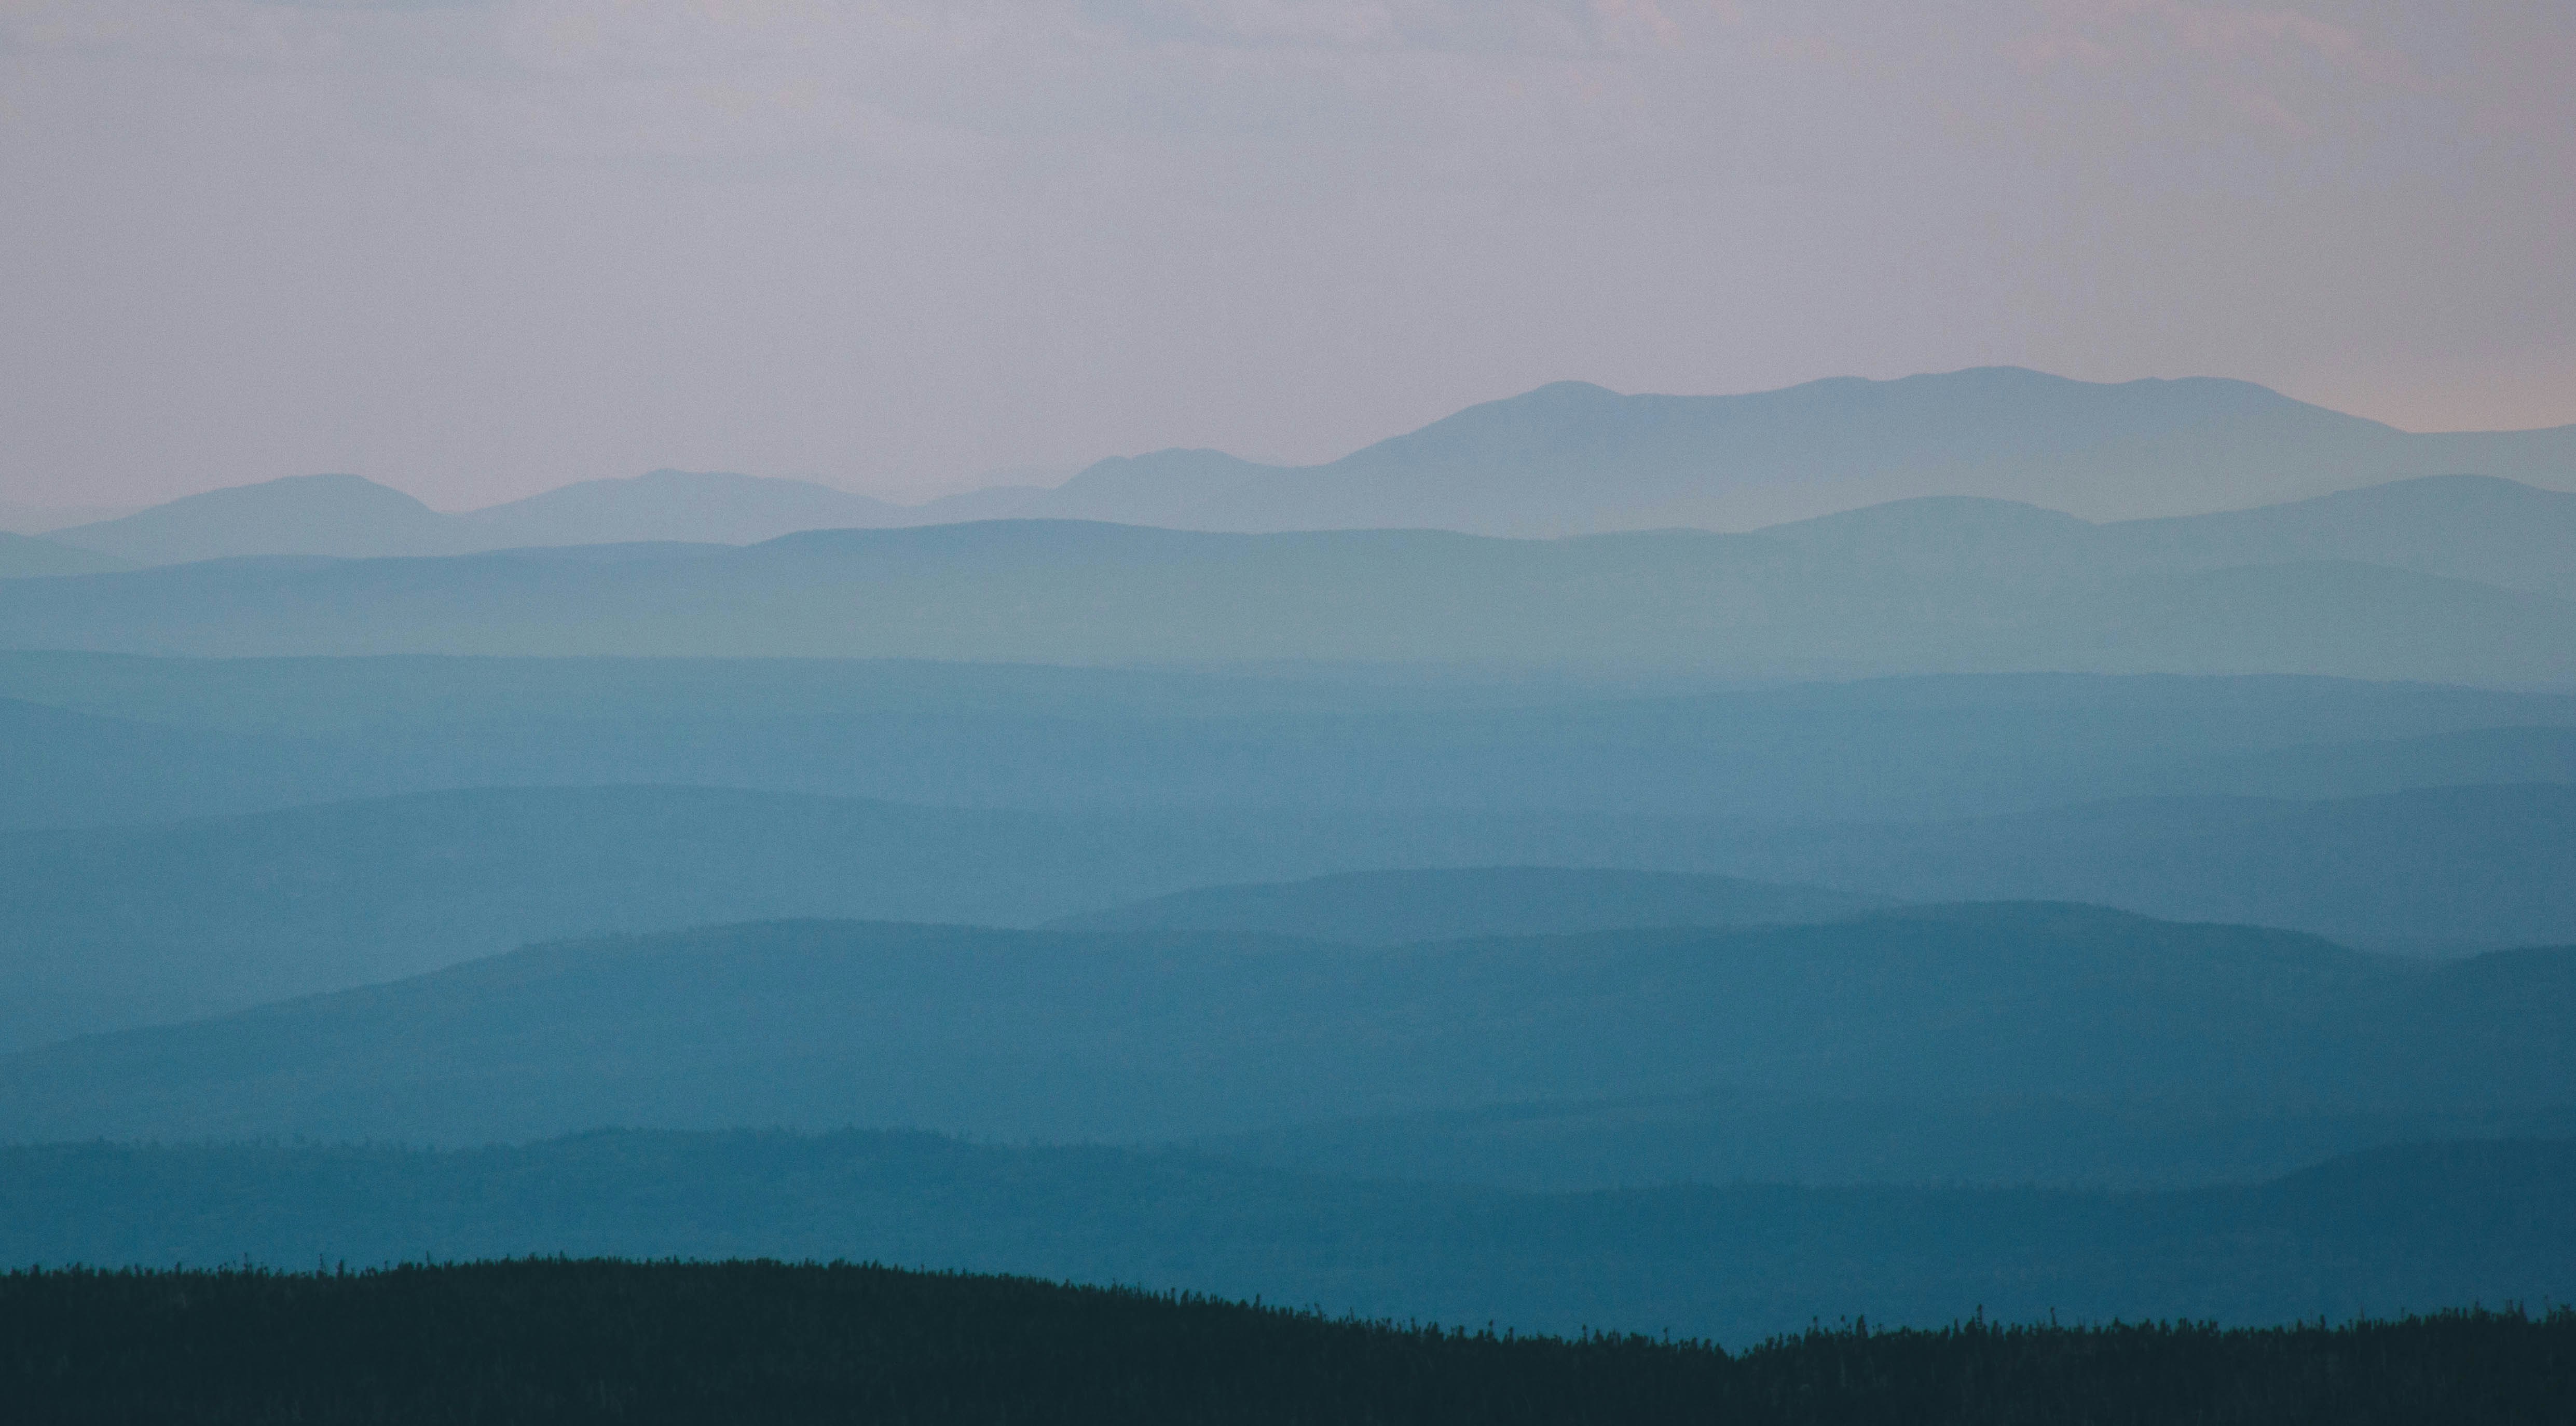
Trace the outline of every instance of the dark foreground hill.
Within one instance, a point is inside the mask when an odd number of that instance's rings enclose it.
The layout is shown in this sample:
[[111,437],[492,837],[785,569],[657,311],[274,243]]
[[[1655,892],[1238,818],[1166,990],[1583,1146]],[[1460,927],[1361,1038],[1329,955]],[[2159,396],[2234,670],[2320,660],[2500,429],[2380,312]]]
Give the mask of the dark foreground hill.
[[1736,1345],[1859,1314],[1880,1325],[1940,1326],[1977,1312],[2006,1321],[2188,1318],[2252,1325],[2469,1306],[2568,1301],[2576,1286],[2576,1141],[2393,1146],[2257,1184],[2142,1194],[1999,1188],[1684,1186],[1558,1196],[1316,1178],[1180,1155],[1097,1148],[977,1146],[925,1135],[606,1132],[506,1148],[436,1153],[387,1147],[58,1145],[0,1150],[0,1264],[363,1264],[535,1254],[852,1259],[1203,1292],[1375,1316],[1552,1331],[1599,1329],[1710,1336]]
[[1741,1423],[1745,1426],[2184,1426],[2369,1426],[2436,1419],[2479,1426],[2556,1421],[2576,1407],[2576,1317],[2484,1312],[2234,1333],[2202,1326],[1994,1327],[1981,1320],[1926,1333],[1817,1328],[1737,1354],[1633,1336],[1523,1337],[1349,1321],[1197,1298],[843,1265],[588,1261],[490,1263],[303,1277],[251,1273],[45,1274],[0,1280],[0,1321],[25,1349],[0,1362],[0,1383],[28,1423],[105,1420],[444,1423],[765,1421],[1155,1426],[1210,1423]]
[[2285,932],[2165,923],[2080,906],[1998,905],[1897,912],[1819,926],[1624,932],[1369,949],[1237,934],[1074,934],[867,923],[778,923],[537,947],[415,978],[184,1025],[75,1040],[0,1058],[0,1139],[276,1135],[482,1143],[596,1126],[912,1126],[1016,1139],[1147,1139],[1491,1104],[1727,1090],[1789,1102],[1847,1099],[2175,1099],[2270,1110],[2539,1109],[2576,1100],[2576,950],[2501,953],[2434,967],[2378,958]]

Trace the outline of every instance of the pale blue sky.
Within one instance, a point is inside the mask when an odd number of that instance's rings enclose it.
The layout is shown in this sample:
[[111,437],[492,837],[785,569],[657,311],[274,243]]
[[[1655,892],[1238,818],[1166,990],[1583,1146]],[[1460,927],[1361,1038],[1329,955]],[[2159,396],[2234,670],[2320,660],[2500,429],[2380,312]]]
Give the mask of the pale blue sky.
[[2415,429],[2576,423],[2576,10],[2562,2],[2220,4],[2148,0],[1826,0],[1122,0],[490,0],[486,3],[0,0],[0,501],[128,504],[282,474],[354,469],[451,509],[662,465],[797,475],[907,499],[975,483],[981,472],[1187,444],[1276,459],[1321,459],[1475,402],[1567,377],[1629,390],[1716,392],[2011,361],[2088,378],[2229,374]]

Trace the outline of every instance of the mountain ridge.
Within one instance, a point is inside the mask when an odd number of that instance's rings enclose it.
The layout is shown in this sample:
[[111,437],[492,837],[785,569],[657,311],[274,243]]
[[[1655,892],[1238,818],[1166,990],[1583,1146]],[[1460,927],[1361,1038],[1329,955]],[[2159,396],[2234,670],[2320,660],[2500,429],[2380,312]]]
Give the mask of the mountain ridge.
[[1754,529],[1900,499],[1942,494],[2018,500],[2100,521],[2199,514],[2267,505],[2411,477],[2470,473],[2576,490],[2576,426],[2517,432],[2409,433],[2224,377],[2088,383],[2015,367],[1988,367],[1878,381],[1840,376],[1771,391],[1722,396],[1628,395],[1570,380],[1472,406],[1317,465],[1269,466],[1214,450],[1174,448],[1097,460],[1057,486],[990,487],[906,507],[803,480],[673,471],[571,484],[514,502],[442,517],[384,487],[329,489],[336,511],[294,513],[278,497],[358,477],[295,477],[198,495],[122,518],[53,532],[61,543],[150,562],[247,554],[435,554],[532,545],[682,538],[744,543],[802,528],[879,527],[994,518],[1086,519],[1220,532],[1419,527],[1508,536],[1551,536],[1660,528]]
[[278,1135],[491,1143],[594,1126],[910,1127],[1038,1140],[1154,1140],[1495,1103],[1725,1089],[1780,1101],[2021,1095],[2040,1084],[2059,1096],[2378,1110],[2539,1109],[2576,1100],[2576,1052],[2560,1031],[2576,1005],[2576,946],[2415,965],[2287,931],[2170,922],[2061,902],[1915,907],[1810,925],[1507,938],[1376,950],[1252,934],[1037,932],[877,922],[783,921],[540,945],[403,980],[266,1005],[217,1019],[82,1038],[0,1057],[0,1139]]
[[757,545],[597,545],[407,560],[190,564],[120,574],[0,582],[0,648],[243,655],[370,653],[821,656],[1076,664],[1436,663],[1471,668],[1589,667],[1771,680],[2049,670],[2107,673],[2292,673],[2536,688],[2566,683],[2576,651],[2576,497],[2495,480],[2434,479],[2352,497],[2177,524],[2105,527],[1967,497],[1884,506],[1746,535],[1675,529],[1529,541],[1430,529],[1233,534],[1078,521],[1013,520],[889,529],[803,531]]

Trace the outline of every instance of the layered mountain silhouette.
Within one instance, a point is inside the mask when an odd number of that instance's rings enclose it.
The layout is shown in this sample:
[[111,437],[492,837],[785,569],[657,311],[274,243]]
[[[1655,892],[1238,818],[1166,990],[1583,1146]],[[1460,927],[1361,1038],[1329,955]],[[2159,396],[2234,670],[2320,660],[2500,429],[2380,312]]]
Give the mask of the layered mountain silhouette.
[[0,582],[0,648],[246,655],[413,653],[828,656],[1068,663],[1415,662],[1510,668],[1552,665],[1766,678],[2021,670],[2308,674],[2526,686],[2563,685],[2576,665],[2576,497],[2492,480],[2435,479],[2231,516],[2099,526],[2021,505],[1956,499],[1910,501],[1745,535],[1669,532],[1514,541],[1423,530],[1230,535],[1075,522],[1011,521],[897,530],[807,532],[756,545],[620,545],[388,562],[231,561],[100,576]]
[[1475,407],[1319,467],[1254,466],[1213,451],[1176,451],[1101,463],[1010,513],[1219,530],[1434,528],[1516,536],[1677,527],[1737,530],[1928,494],[2019,500],[2100,520],[2175,515],[2284,501],[2411,476],[2474,472],[2565,488],[2576,486],[2576,427],[2531,432],[2416,435],[2299,402],[2250,383],[2210,379],[2092,384],[2016,368],[1986,368],[1882,382],[1843,377],[1744,397],[1630,396],[1571,381]]
[[[1613,863],[1653,855],[1672,829],[1649,819],[1410,813],[1333,815],[1252,808],[1119,813],[939,808],[716,788],[565,787],[426,793],[161,825],[0,834],[0,976],[12,989],[0,1012],[0,1048],[207,1013],[409,975],[538,940],[609,931],[661,931],[725,921],[804,915],[1019,925],[1199,885],[1354,869],[1512,862]],[[1611,924],[1705,924],[1811,919],[1873,904],[1871,898],[1732,883],[1722,904],[1706,891],[1611,919]],[[1557,892],[1487,912],[1487,928],[1550,930],[1602,925],[1601,892],[1585,873],[1560,873]]]
[[136,562],[34,536],[0,532],[0,579],[68,574],[90,574],[132,568]]
[[259,554],[424,555],[534,546],[672,540],[750,543],[801,530],[1019,519],[1067,519],[1225,532],[1400,528],[1536,537],[1680,527],[1738,531],[1926,495],[2012,500],[2097,520],[2174,516],[2277,503],[2417,476],[2478,474],[2559,489],[2576,488],[2576,427],[2524,432],[2415,434],[2295,401],[2250,383],[2210,379],[2091,384],[2016,368],[1988,368],[1878,382],[1848,377],[1740,397],[1631,396],[1572,381],[1477,406],[1320,466],[1273,467],[1202,449],[1103,459],[1058,487],[998,486],[906,508],[799,480],[663,470],[630,479],[589,481],[468,514],[444,515],[353,475],[301,477],[206,493],[123,518],[56,531],[58,542],[149,564]]
[[0,580],[16,580],[37,575],[101,575],[109,570],[129,570],[138,563],[87,549],[78,549],[30,534],[11,534],[0,530]]
[[2314,801],[2449,785],[2576,782],[2576,698],[2542,693],[2313,679],[1988,675],[1662,693],[1537,681],[1499,683],[984,664],[748,659],[599,660],[408,657],[214,660],[0,653],[0,737],[18,756],[0,762],[0,829],[144,823],[438,789],[626,784],[725,787],[944,805],[1068,810],[1158,807],[1529,812],[1816,823],[1954,818],[2142,796],[2246,795]]
[[485,548],[665,541],[752,544],[801,530],[902,524],[905,508],[808,481],[734,474],[659,470],[639,477],[585,481],[520,500],[471,512],[461,519],[482,533]]
[[1359,944],[1395,944],[1492,936],[1576,933],[1618,929],[1808,922],[1848,918],[1883,904],[1881,899],[1807,886],[1770,884],[1729,877],[1590,868],[1485,867],[1353,872],[1295,882],[1206,887],[1050,922],[1049,929],[1093,931],[1214,931],[1267,933]]
[[348,557],[449,555],[501,549],[672,541],[748,544],[803,530],[902,523],[900,507],[803,480],[662,470],[633,478],[583,481],[522,500],[461,514],[441,514],[400,491],[348,474],[291,477],[187,497],[123,517],[55,532],[47,542],[142,564],[168,564],[222,558],[313,555]]
[[53,532],[53,541],[143,564],[166,564],[234,557],[305,555],[347,557],[447,554],[478,548],[453,518],[434,511],[411,496],[352,474],[289,477],[192,495],[119,518]]
[[1621,932],[1373,948],[1226,933],[1078,934],[842,922],[785,922],[537,947],[415,978],[178,1026],[80,1039],[0,1058],[0,1141],[313,1135],[348,1140],[498,1142],[604,1124],[917,1127],[1026,1140],[1151,1139],[1492,1104],[1724,1089],[1777,1102],[2030,1096],[2315,1110],[2539,1110],[2576,1100],[2576,1050],[2563,1031],[2576,1007],[2576,949],[2506,952],[2431,967],[2362,954],[2294,933],[2164,922],[2065,904],[1901,910],[1813,926]]
[[1535,811],[1323,810],[1260,805],[1038,811],[946,808],[717,788],[587,787],[464,789],[153,825],[0,833],[0,1048],[228,1010],[415,973],[542,939],[602,931],[658,931],[746,918],[832,916],[1062,927],[1129,934],[1289,934],[1357,944],[1840,918],[1892,900],[2064,898],[2168,916],[2292,927],[2375,948],[2440,955],[2576,939],[2576,786],[2450,787],[2321,802],[2219,797],[2140,799],[1969,820],[1824,824]]

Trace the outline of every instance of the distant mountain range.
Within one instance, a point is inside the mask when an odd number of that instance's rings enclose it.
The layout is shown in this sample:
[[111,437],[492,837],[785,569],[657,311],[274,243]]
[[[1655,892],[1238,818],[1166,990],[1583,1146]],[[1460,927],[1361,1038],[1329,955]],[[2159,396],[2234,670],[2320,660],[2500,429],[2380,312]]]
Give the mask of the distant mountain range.
[[438,555],[541,546],[664,541],[752,543],[808,529],[889,527],[996,519],[1069,519],[1224,532],[1407,528],[1512,536],[1551,536],[1667,528],[1743,530],[1932,495],[2017,501],[2098,521],[2174,516],[2273,504],[2424,475],[2474,474],[2576,490],[2576,426],[2531,432],[2415,434],[2301,403],[2250,383],[2205,379],[2094,384],[2009,367],[1879,381],[1841,379],[1734,397],[1627,396],[1573,381],[1478,406],[1319,466],[1270,467],[1207,450],[1171,450],[1099,461],[1057,487],[1007,485],[905,507],[799,480],[663,470],[630,479],[592,480],[470,513],[444,514],[354,475],[311,475],[204,493],[123,517],[51,531],[48,540],[142,564],[272,555]]
[[2487,478],[2429,478],[2246,512],[2098,526],[2021,504],[1960,498],[1913,500],[1742,535],[1671,531],[1530,542],[1415,530],[1228,535],[1048,520],[798,534],[743,549],[711,544],[580,547],[407,561],[231,561],[95,576],[0,581],[0,648],[242,655],[418,653],[821,656],[1069,663],[1418,662],[1496,668],[1559,666],[1765,678],[2023,670],[2309,674],[2498,685],[2565,686],[2576,668],[2576,496]]
[[170,564],[212,559],[272,556],[374,557],[451,555],[500,549],[676,541],[744,544],[805,530],[909,523],[899,507],[807,481],[665,470],[627,479],[584,481],[525,499],[463,514],[439,513],[406,494],[350,474],[290,477],[186,497],[123,517],[52,532],[45,541],[137,564]]
[[1677,527],[1740,530],[1919,496],[1970,496],[2026,502],[2098,520],[2180,515],[2275,503],[2419,475],[2476,473],[2576,489],[2576,426],[2529,432],[2418,435],[2302,403],[2250,383],[2209,379],[2092,384],[2016,368],[1988,368],[1878,382],[1846,377],[1739,397],[1629,395],[1570,381],[1478,406],[1317,467],[1265,467],[1211,451],[1170,451],[1097,463],[1053,491],[1031,495],[1007,512],[1018,517],[1081,518],[1209,530],[1427,528],[1527,537]]

